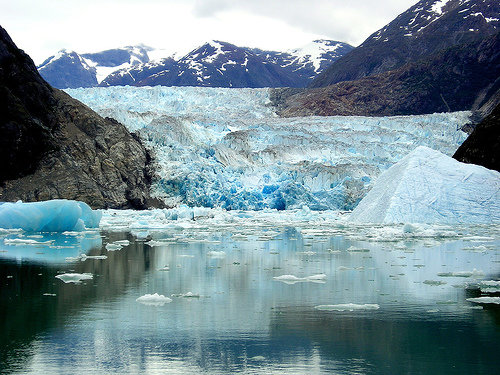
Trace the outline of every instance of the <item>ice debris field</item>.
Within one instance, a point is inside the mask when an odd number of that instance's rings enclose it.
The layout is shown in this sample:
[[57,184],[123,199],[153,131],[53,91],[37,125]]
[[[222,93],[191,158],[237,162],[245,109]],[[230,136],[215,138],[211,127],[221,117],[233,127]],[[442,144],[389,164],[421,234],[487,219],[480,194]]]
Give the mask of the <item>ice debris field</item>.
[[416,116],[377,117],[318,117],[280,118],[276,116],[270,103],[268,89],[237,89],[186,87],[110,87],[66,90],[70,95],[86,104],[103,116],[115,118],[131,131],[136,131],[153,151],[157,159],[159,179],[154,185],[154,193],[171,206],[185,204],[191,207],[219,207],[230,210],[299,209],[305,205],[314,210],[352,210],[370,189],[380,174],[420,145],[430,147],[450,157],[467,136],[459,128],[469,121],[470,112],[462,112]]

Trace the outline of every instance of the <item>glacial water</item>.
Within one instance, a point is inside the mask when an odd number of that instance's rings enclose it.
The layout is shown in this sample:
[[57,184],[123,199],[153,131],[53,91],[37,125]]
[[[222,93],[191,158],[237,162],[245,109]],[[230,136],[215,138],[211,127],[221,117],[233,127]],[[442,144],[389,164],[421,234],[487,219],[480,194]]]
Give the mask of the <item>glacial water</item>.
[[[297,211],[281,214],[275,211],[256,213],[201,210],[188,217],[159,210],[146,212],[108,211],[104,213],[100,230],[78,233],[51,234],[4,231],[0,233],[0,374],[222,374],[227,373],[284,374],[496,374],[498,369],[498,344],[500,340],[500,305],[476,303],[467,299],[483,296],[498,298],[500,291],[499,226],[430,226],[426,225],[376,226],[347,224],[342,213]],[[79,283],[66,283],[56,276],[70,273],[91,275]],[[155,293],[169,297],[162,302],[140,303],[138,297]]]

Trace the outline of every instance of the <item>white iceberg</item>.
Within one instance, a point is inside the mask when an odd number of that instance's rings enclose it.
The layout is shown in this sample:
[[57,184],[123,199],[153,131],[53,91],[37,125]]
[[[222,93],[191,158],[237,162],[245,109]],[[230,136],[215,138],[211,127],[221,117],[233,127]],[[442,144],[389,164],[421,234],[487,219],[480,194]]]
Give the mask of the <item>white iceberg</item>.
[[159,295],[158,293],[153,293],[155,294],[146,294],[142,296],[137,298],[136,301],[146,305],[159,306],[172,302],[172,299],[163,295]]
[[83,274],[77,273],[64,273],[66,274],[62,274],[55,276],[55,277],[61,280],[66,283],[79,283],[84,280],[89,280],[93,279],[93,275],[89,273],[81,273]]
[[418,223],[441,224],[487,224],[500,222],[500,173],[480,166],[459,162],[439,152],[426,147],[420,146],[386,171],[378,178],[373,188],[353,211],[349,219],[351,222],[370,223]]
[[25,203],[20,201],[13,203],[8,202],[0,204],[0,228],[8,229],[19,228],[31,232],[51,232],[82,231],[86,229],[98,227],[102,213],[99,211],[94,211],[84,202],[68,200],[51,200],[49,201]]

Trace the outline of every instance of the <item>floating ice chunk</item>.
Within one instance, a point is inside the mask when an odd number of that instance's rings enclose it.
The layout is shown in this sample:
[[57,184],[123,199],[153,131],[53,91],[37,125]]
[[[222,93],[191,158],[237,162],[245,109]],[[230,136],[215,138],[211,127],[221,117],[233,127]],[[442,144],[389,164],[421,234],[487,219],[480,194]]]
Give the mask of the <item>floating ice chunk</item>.
[[477,297],[475,298],[468,298],[465,300],[472,302],[482,304],[500,304],[500,297]]
[[16,246],[41,246],[50,245],[54,242],[53,240],[45,241],[38,241],[30,239],[25,239],[15,238],[13,239],[4,239],[4,243],[5,245]]
[[82,254],[81,256],[81,260],[84,261],[88,259],[92,259],[99,260],[107,259],[108,257],[105,255],[101,255],[89,256],[85,254]]
[[462,277],[466,278],[473,277],[479,277],[484,276],[484,272],[479,270],[473,269],[473,271],[468,271],[448,272],[438,273],[437,276],[442,277]]
[[123,249],[121,248],[123,247],[119,244],[115,243],[109,243],[104,247],[109,251],[115,251]]
[[127,246],[131,243],[130,242],[129,240],[117,240],[119,241],[115,241],[112,243],[123,246]]
[[359,304],[347,303],[347,304],[325,305],[321,305],[315,306],[315,310],[316,309],[324,311],[343,311],[366,310],[376,310],[380,308],[381,307],[377,304]]
[[[473,224],[488,224],[500,222],[500,173],[477,165],[461,163],[439,152],[423,146],[419,146],[405,157],[382,174],[377,180],[371,191],[367,194],[351,214],[349,220],[353,222],[388,223],[433,223],[454,224],[458,223]],[[406,227],[403,229],[411,232],[414,228]]]
[[188,293],[178,294],[174,294],[170,295],[173,297],[190,298],[200,298],[200,296],[199,294],[195,294],[191,292],[186,292]]
[[88,228],[98,228],[102,213],[99,211],[94,211],[86,204],[82,202],[69,200],[50,200],[50,201],[26,203],[20,201],[15,203],[4,203],[0,205],[0,228],[10,229],[15,228],[20,228],[26,231],[37,232],[53,232],[82,231]]
[[426,280],[422,282],[424,284],[432,286],[439,286],[447,284],[447,282],[434,280]]
[[136,301],[146,305],[159,306],[163,306],[164,304],[172,302],[172,299],[163,295],[159,295],[158,293],[153,293],[155,294],[146,294],[142,296],[137,298]]
[[500,288],[500,281],[490,280],[484,280],[479,284],[482,286],[494,288]]
[[226,254],[224,251],[208,251],[206,255],[212,258],[220,259],[225,258]]
[[62,274],[55,276],[57,278],[61,280],[66,283],[79,283],[84,280],[89,280],[93,279],[93,275],[89,273],[82,273],[84,274],[76,273],[65,273],[67,274]]
[[275,277],[272,278],[276,280],[288,284],[293,284],[301,282],[325,283],[326,281],[327,276],[324,274],[316,274],[318,275],[314,275],[305,277],[298,277],[294,275],[283,275]]
[[250,357],[249,360],[256,361],[264,361],[267,359],[263,356],[252,356],[254,357]]

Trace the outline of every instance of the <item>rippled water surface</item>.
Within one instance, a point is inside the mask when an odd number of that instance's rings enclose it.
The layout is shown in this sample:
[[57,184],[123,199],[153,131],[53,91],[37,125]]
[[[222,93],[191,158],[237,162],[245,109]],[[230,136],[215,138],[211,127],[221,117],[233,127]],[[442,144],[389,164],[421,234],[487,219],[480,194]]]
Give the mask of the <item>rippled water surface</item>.
[[[466,299],[482,296],[499,297],[500,286],[485,288],[484,281],[497,281],[500,276],[498,227],[487,227],[439,229],[421,227],[416,235],[408,235],[409,227],[350,227],[333,222],[321,225],[302,222],[274,225],[269,221],[248,226],[236,222],[214,225],[197,221],[151,229],[146,221],[137,219],[135,230],[115,223],[110,215],[100,232],[70,233],[56,235],[3,232],[0,238],[0,313],[2,328],[0,340],[0,373],[101,374],[233,373],[432,374],[495,374],[498,369],[498,344],[500,340],[500,305],[474,303]],[[92,278],[78,283],[66,283],[55,276],[65,273],[91,274]],[[171,298],[141,304],[136,298],[155,293]]]

